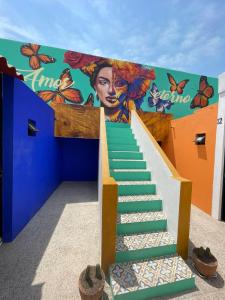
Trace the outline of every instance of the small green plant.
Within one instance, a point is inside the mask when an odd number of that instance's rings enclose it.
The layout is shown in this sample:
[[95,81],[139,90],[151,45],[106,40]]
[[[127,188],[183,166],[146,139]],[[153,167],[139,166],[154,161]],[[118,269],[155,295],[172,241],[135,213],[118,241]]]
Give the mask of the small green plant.
[[202,261],[206,263],[215,262],[216,260],[215,256],[211,253],[210,248],[207,247],[205,250],[203,247],[198,247],[200,248],[194,248],[193,251],[196,256]]
[[[93,287],[94,283],[93,285],[93,279],[95,278],[91,278],[91,269],[92,267],[88,265],[85,271],[85,275],[84,277],[86,282],[88,283],[89,287]],[[98,263],[95,268],[95,276],[98,280],[102,280],[103,279],[102,276],[100,266]]]

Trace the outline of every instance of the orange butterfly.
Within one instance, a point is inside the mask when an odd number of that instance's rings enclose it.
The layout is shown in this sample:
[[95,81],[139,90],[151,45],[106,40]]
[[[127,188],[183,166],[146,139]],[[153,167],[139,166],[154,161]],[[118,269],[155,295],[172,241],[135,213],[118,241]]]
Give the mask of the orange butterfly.
[[60,83],[56,91],[49,90],[39,91],[38,90],[37,95],[40,97],[46,102],[53,101],[51,102],[58,103],[65,103],[66,100],[72,103],[76,103],[77,104],[82,102],[83,100],[80,90],[72,88],[71,87],[73,84],[73,82],[70,71],[67,67],[62,73],[60,77]]
[[29,44],[22,45],[20,49],[22,55],[29,57],[29,63],[30,67],[34,70],[39,69],[41,65],[41,63],[47,64],[48,63],[53,63],[57,60],[56,59],[47,55],[43,54],[38,54],[39,48],[40,50],[40,45],[34,44],[29,43]]
[[214,91],[213,87],[208,84],[206,76],[201,76],[200,78],[199,85],[199,89],[197,92],[190,105],[190,109],[191,107],[192,109],[198,107],[202,108],[208,106],[208,102],[209,98],[213,97],[214,93]]
[[85,104],[83,104],[89,106],[93,107],[94,105],[94,97],[92,93],[90,93]]
[[182,94],[183,92],[183,90],[185,86],[189,80],[187,79],[180,81],[182,82],[176,83],[176,82],[174,78],[171,74],[167,73],[168,78],[171,85],[170,87],[170,91],[172,92],[177,91],[178,94]]

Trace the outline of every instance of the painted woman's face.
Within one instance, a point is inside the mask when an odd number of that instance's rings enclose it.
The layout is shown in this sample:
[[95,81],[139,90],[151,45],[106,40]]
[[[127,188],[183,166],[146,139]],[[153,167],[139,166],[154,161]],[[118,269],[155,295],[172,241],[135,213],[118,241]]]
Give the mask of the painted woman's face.
[[121,95],[123,95],[127,93],[128,86],[126,81],[122,79],[116,78],[115,73],[114,75],[112,67],[103,67],[99,72],[96,78],[96,81],[94,87],[101,102],[102,102],[103,106],[110,108],[114,108],[118,106],[120,104],[121,100]]

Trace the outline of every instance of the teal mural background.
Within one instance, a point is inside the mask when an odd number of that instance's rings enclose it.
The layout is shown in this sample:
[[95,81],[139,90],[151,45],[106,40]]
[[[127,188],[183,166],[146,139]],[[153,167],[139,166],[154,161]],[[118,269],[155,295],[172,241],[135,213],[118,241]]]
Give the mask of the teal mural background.
[[[91,92],[94,96],[94,106],[99,107],[100,103],[95,94],[95,90],[91,86],[89,77],[78,69],[73,69],[66,63],[64,63],[64,53],[68,50],[44,46],[40,47],[39,54],[49,55],[57,60],[53,63],[45,64],[42,63],[40,69],[32,70],[29,64],[29,58],[21,54],[20,47],[27,43],[13,41],[4,39],[0,39],[0,54],[8,59],[8,63],[16,67],[18,71],[24,75],[25,83],[35,92],[43,90],[56,90],[52,85],[57,80],[58,80],[63,70],[69,68],[74,83],[72,87],[80,90],[84,99],[83,103],[84,105]],[[199,89],[199,83],[201,75],[193,74],[162,68],[143,65],[143,67],[153,69],[155,73],[155,80],[151,80],[150,88],[148,89],[141,107],[142,111],[155,112],[157,108],[149,106],[148,99],[153,82],[156,84],[160,92],[165,91],[163,99],[166,100],[171,100],[168,96],[171,96],[170,89],[170,83],[166,73],[170,73],[174,78],[177,83],[187,78],[189,81],[184,88],[181,95],[174,91],[172,103],[174,102],[170,109],[165,109],[165,113],[171,113],[174,119],[189,115],[199,108],[190,109],[190,104]],[[207,77],[208,84],[212,86],[214,90],[214,93],[213,97],[209,98],[209,105],[213,104],[218,102],[218,82],[217,78]],[[184,99],[186,103],[183,102]]]

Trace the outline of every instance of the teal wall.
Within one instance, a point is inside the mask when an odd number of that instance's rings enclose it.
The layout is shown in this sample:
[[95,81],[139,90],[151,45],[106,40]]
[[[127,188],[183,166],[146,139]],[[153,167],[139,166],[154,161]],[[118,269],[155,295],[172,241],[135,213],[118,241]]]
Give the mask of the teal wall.
[[[149,112],[161,111],[173,114],[173,118],[178,118],[192,114],[195,110],[205,106],[213,104],[218,101],[218,80],[214,78],[172,70],[113,60],[75,53],[75,58],[81,57],[79,62],[69,61],[66,57],[67,50],[50,47],[41,46],[38,50],[25,43],[0,39],[0,54],[8,59],[8,63],[16,67],[18,71],[24,75],[25,82],[34,92],[38,92],[39,96],[44,97],[48,105],[52,102],[75,104],[99,106],[104,103],[100,101],[96,91],[90,84],[90,79],[93,74],[90,69],[95,67],[104,61],[111,64],[113,69],[119,76],[121,80],[115,89],[120,90],[120,94],[118,98],[119,107],[113,109],[112,115],[109,108],[109,115],[114,117],[114,121],[124,121],[127,117],[126,112],[133,107]],[[62,80],[64,75],[67,76],[68,86],[63,87],[60,92],[58,87],[60,76]],[[172,93],[170,89],[173,85],[169,80],[167,73],[171,74],[175,80],[175,91]],[[186,85],[181,89],[179,95],[177,88],[182,80],[186,80]],[[154,87],[158,88],[159,93],[153,100],[152,95]],[[133,77],[126,74],[133,71]],[[154,74],[154,79],[149,75],[152,71]],[[193,102],[200,107],[193,107]],[[200,78],[202,81],[202,87],[200,87]],[[64,69],[69,69],[63,74]],[[125,83],[126,87],[122,90]],[[53,91],[49,93],[46,91]]]

